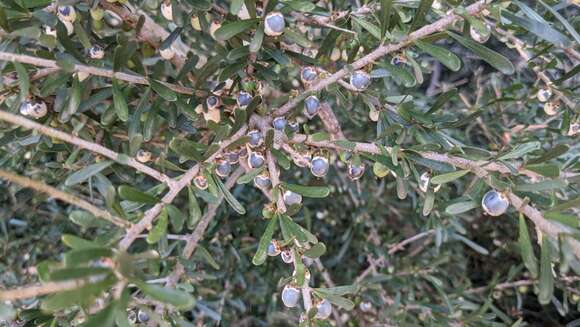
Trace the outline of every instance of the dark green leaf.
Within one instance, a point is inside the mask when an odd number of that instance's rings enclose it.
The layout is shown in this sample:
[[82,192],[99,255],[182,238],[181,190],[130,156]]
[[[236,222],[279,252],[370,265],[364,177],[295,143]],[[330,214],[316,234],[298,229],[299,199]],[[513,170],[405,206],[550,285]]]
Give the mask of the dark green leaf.
[[65,181],[65,186],[72,186],[83,182],[112,165],[114,163],[111,161],[102,161],[97,163],[90,165],[74,173],[68,177]]
[[496,52],[482,45],[462,36],[452,32],[447,32],[447,34],[457,41],[462,45],[472,51],[482,59],[495,68],[501,72],[505,74],[510,75],[514,73],[515,69],[513,65],[507,58]]
[[302,195],[307,197],[318,198],[323,198],[328,196],[330,192],[330,188],[327,186],[306,186],[291,184],[283,183],[284,188],[291,191]]
[[150,204],[155,204],[158,202],[157,198],[149,194],[143,192],[134,187],[127,185],[121,185],[118,189],[118,193],[121,198],[125,200],[134,202]]
[[264,263],[266,259],[267,255],[267,249],[269,245],[272,240],[274,232],[278,223],[279,215],[274,215],[272,219],[270,219],[266,228],[260,239],[256,253],[253,258],[252,261],[254,265],[260,265]]

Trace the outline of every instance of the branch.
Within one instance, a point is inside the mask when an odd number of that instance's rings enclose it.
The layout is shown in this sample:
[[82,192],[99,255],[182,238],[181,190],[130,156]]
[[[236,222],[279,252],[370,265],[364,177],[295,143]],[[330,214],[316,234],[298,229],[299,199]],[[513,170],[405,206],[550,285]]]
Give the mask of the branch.
[[[193,179],[198,173],[202,164],[200,162],[192,167],[183,175],[179,181],[174,182],[173,186],[169,191],[162,199],[161,201],[145,212],[144,217],[128,231],[124,238],[120,241],[119,246],[121,250],[127,250],[132,243],[145,229],[149,228],[154,220],[162,210],[165,204],[171,203],[183,188],[190,184]],[[203,162],[211,162],[218,156],[233,142],[245,135],[247,128],[248,127],[244,126],[228,139],[221,142],[220,148]]]
[[432,235],[436,231],[433,229],[426,231],[415,235],[400,242],[389,247],[389,249],[388,253],[391,255],[401,250],[403,250],[406,245],[425,237]]
[[105,279],[107,275],[97,275],[84,279],[79,279],[57,282],[49,282],[41,285],[24,287],[11,290],[0,291],[0,301],[13,301],[36,297],[49,294],[73,290],[77,289],[91,283],[96,283]]
[[[90,66],[79,64],[75,64],[73,70],[75,72],[81,72],[86,74],[120,80],[135,84],[149,85],[149,81],[146,77],[134,74],[119,72],[115,72],[111,70],[107,69]],[[53,69],[57,71],[61,69],[58,65],[56,61],[37,57],[0,51],[0,61],[18,62],[35,66],[49,68]],[[168,88],[178,93],[189,95],[191,95],[195,93],[193,89],[161,81],[157,81]]]
[[98,144],[84,140],[80,138],[53,128],[35,122],[24,117],[0,110],[0,120],[1,120],[29,129],[35,130],[44,135],[55,138],[87,150],[101,155],[122,164],[125,164],[151,177],[164,183],[168,183],[171,187],[171,179],[167,176],[158,171],[147,166],[139,162],[133,158],[128,158],[127,160],[119,158],[120,154]]
[[[379,46],[377,49],[351,64],[346,66],[330,76],[324,79],[320,80],[309,88],[301,95],[290,100],[274,112],[275,117],[284,115],[299,104],[302,100],[310,94],[321,91],[328,86],[340,80],[348,75],[351,71],[360,69],[374,62],[378,59],[388,54],[399,50],[410,45],[417,40],[432,34],[443,30],[454,22],[464,19],[456,14],[451,14],[429,25],[425,26],[410,34],[398,43]],[[465,8],[468,15],[473,15],[483,10],[486,6],[485,1],[481,0]]]
[[[187,242],[184,248],[182,257],[185,259],[189,259],[193,254],[204,234],[209,224],[215,217],[217,210],[222,202],[224,197],[220,195],[216,203],[208,205],[207,211],[197,225],[195,229],[191,234],[187,236]],[[184,266],[179,261],[176,265],[172,274],[168,276],[166,286],[169,287],[173,287],[178,282],[180,278],[185,272]],[[226,189],[231,189],[235,184],[239,177],[244,173],[244,169],[240,166],[230,176],[225,184]]]
[[[274,190],[278,187],[280,183],[279,178],[279,172],[276,166],[275,160],[270,151],[267,151],[267,164],[269,172],[271,182],[272,186],[272,197],[274,197]],[[282,194],[279,193],[277,199],[277,212],[284,213],[286,212],[286,208]]]
[[73,195],[61,191],[53,187],[26,177],[20,176],[4,170],[0,169],[0,177],[24,187],[31,188],[37,191],[48,194],[51,197],[55,198],[88,211],[96,217],[106,220],[113,224],[123,228],[127,228],[131,226],[131,223],[96,207],[90,203]]

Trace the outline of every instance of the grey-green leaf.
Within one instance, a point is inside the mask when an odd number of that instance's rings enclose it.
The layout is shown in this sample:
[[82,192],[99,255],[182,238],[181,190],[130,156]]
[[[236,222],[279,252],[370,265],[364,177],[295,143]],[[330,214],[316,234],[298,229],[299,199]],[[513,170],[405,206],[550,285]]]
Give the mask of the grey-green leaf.
[[551,246],[547,235],[543,237],[541,250],[540,269],[539,289],[538,300],[542,305],[546,305],[550,303],[554,289],[554,279],[552,270],[551,259]]
[[65,181],[65,186],[72,186],[83,182],[107,168],[114,163],[111,161],[102,161],[97,163],[90,165],[74,173],[68,177]]
[[259,20],[255,19],[250,19],[246,20],[235,21],[230,23],[225,24],[215,31],[214,35],[215,35],[216,39],[223,41],[227,40],[238,34],[243,32],[253,27],[257,24]]
[[271,241],[276,227],[278,224],[279,215],[274,215],[272,219],[268,223],[266,229],[262,235],[259,242],[257,251],[252,260],[253,265],[260,265],[264,263],[267,255],[267,248]]
[[519,237],[518,241],[523,262],[531,275],[534,279],[538,277],[538,267],[537,260],[534,254],[532,245],[526,222],[524,216],[520,213],[519,220]]
[[507,58],[500,54],[482,45],[462,36],[452,32],[448,32],[446,33],[462,45],[470,50],[480,57],[489,64],[501,72],[505,74],[510,75],[514,73],[515,69],[513,65]]
[[448,68],[453,71],[458,71],[461,66],[461,61],[458,56],[453,53],[447,49],[442,47],[437,46],[424,41],[416,40],[415,44],[418,48],[427,53],[439,61]]

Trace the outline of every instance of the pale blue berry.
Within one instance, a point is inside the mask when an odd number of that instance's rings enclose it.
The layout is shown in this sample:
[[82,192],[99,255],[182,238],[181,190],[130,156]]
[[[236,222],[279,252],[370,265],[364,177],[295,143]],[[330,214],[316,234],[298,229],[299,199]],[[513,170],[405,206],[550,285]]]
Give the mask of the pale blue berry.
[[318,112],[319,111],[320,103],[319,99],[315,96],[308,96],[304,101],[305,108],[306,114],[307,116],[311,117],[315,116]]
[[482,199],[482,207],[486,213],[492,216],[499,216],[506,212],[509,205],[509,201],[505,195],[494,190],[491,190],[484,195]]
[[331,304],[328,300],[324,299],[322,301],[317,304],[316,309],[317,307],[317,312],[315,318],[320,319],[325,319],[329,318],[332,312],[332,306]]
[[238,151],[229,151],[231,152],[226,152],[224,155],[224,159],[228,161],[229,163],[233,165],[238,163],[239,162],[239,158],[240,156]]
[[264,156],[259,153],[253,152],[248,156],[248,165],[253,169],[259,168],[263,166],[265,161]]
[[140,310],[139,311],[137,315],[137,319],[138,317],[139,322],[144,323],[144,322],[148,322],[150,318],[149,319],[149,315],[144,311]]
[[266,172],[265,172],[258,175],[254,178],[254,185],[259,188],[266,188],[270,187],[271,183],[271,180],[269,174]]
[[244,91],[240,91],[237,97],[237,105],[243,108],[247,106],[251,103],[252,99],[252,97],[249,93]]
[[356,89],[360,91],[364,90],[371,84],[370,75],[363,71],[356,71],[351,75],[350,80],[350,84]]
[[266,16],[265,21],[265,27],[264,31],[266,35],[273,36],[277,36],[282,34],[284,30],[285,26],[285,22],[284,17],[281,13],[277,12],[272,12]]
[[302,203],[302,196],[299,194],[288,190],[284,192],[283,199],[285,204],[289,206],[296,205],[298,205]]
[[329,164],[327,159],[323,157],[317,156],[312,159],[310,169],[312,174],[317,177],[324,177],[328,172],[329,168]]
[[214,109],[218,107],[219,107],[221,101],[220,100],[218,97],[211,95],[213,96],[209,96],[206,100],[206,103],[209,109]]
[[348,175],[351,180],[357,180],[361,177],[362,177],[365,171],[365,165],[361,163],[360,165],[356,165],[350,164],[348,166]]
[[281,295],[282,299],[283,302],[286,307],[292,308],[297,306],[300,296],[300,292],[298,288],[293,287],[289,285],[286,285],[283,290]]
[[215,171],[217,175],[221,177],[225,177],[229,175],[231,173],[232,167],[230,163],[226,160],[220,159],[217,163]]
[[286,126],[287,122],[287,120],[283,117],[277,117],[276,119],[275,117],[272,123],[274,129],[281,131],[283,131]]
[[317,73],[314,67],[304,67],[301,71],[301,79],[303,83],[307,83],[312,82],[317,78]]
[[259,147],[263,142],[264,141],[263,136],[261,132],[257,130],[253,130],[249,132],[248,131],[249,140],[249,144],[251,148]]
[[103,48],[98,45],[93,45],[89,50],[89,55],[91,59],[101,59],[103,58],[105,53],[104,52]]
[[267,255],[270,256],[276,256],[280,254],[281,252],[279,246],[275,240],[272,240],[269,244],[267,248]]

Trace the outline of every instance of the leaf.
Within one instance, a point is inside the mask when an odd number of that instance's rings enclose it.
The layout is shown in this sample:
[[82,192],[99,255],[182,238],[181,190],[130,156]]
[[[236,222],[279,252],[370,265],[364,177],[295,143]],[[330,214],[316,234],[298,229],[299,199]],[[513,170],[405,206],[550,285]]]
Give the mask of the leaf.
[[84,239],[73,235],[67,234],[63,234],[61,238],[62,242],[67,246],[74,250],[81,249],[96,248],[103,247],[100,245],[95,242]]
[[389,27],[392,13],[392,10],[393,0],[381,0],[380,3],[380,12],[379,19],[381,23],[381,35],[384,36]]
[[454,238],[459,240],[472,249],[480,254],[485,255],[489,255],[489,251],[480,245],[465,237],[459,234],[454,234]]
[[[541,0],[539,0],[539,3],[543,5],[551,14],[559,20],[566,29],[573,37],[576,43],[580,44],[580,35],[570,23],[552,7],[548,5]],[[518,1],[518,5],[520,4]]]
[[18,76],[18,80],[20,89],[20,97],[21,101],[25,100],[28,97],[29,93],[30,82],[27,70],[26,69],[22,64],[17,62],[13,62],[13,64]]
[[540,38],[553,44],[558,47],[569,47],[571,42],[565,35],[554,29],[546,22],[541,22],[533,19],[529,17],[524,17],[518,16],[506,10],[502,10],[501,15],[513,23],[518,25],[522,27]]
[[0,302],[0,321],[8,321],[12,320],[15,316],[16,315],[16,311],[10,305]]
[[250,41],[249,49],[251,53],[256,53],[261,49],[264,36],[264,32],[263,23],[260,23],[260,24],[256,30],[254,37],[253,37],[251,43]]
[[409,31],[413,31],[423,24],[424,19],[427,14],[432,7],[433,1],[434,0],[421,0],[421,1],[417,10],[414,15],[414,18],[409,29]]
[[260,174],[264,169],[262,166],[261,168],[253,169],[249,171],[245,174],[240,177],[237,181],[237,184],[246,184],[254,180],[254,178]]
[[193,229],[201,218],[202,216],[202,212],[200,207],[196,196],[193,191],[193,187],[192,186],[188,186],[188,201],[189,217],[187,221],[187,224],[188,228]]
[[283,187],[288,190],[302,195],[306,197],[317,198],[323,198],[328,196],[330,192],[330,188],[327,186],[306,186],[284,183],[283,182]]
[[569,146],[564,144],[558,144],[548,150],[539,157],[528,161],[527,164],[536,164],[540,163],[545,162],[558,157],[564,154],[569,151]]
[[183,291],[171,288],[164,287],[154,284],[148,284],[142,281],[135,281],[135,283],[140,290],[145,294],[153,299],[161,302],[170,304],[178,309],[183,310],[190,309],[195,306],[196,302],[195,298],[190,294]]
[[538,301],[543,305],[550,304],[554,289],[554,279],[552,271],[551,258],[551,246],[548,237],[544,236],[542,240],[540,266],[539,288]]
[[350,284],[352,285],[347,285],[337,286],[329,288],[316,288],[315,290],[321,293],[334,295],[341,296],[347,295],[354,294],[358,291],[358,286],[355,284]]
[[352,301],[345,298],[344,297],[332,294],[323,292],[321,292],[317,289],[313,290],[319,297],[327,300],[338,307],[339,307],[346,310],[351,310],[354,308],[354,304]]
[[523,214],[520,213],[519,218],[519,237],[518,241],[521,255],[524,263],[533,278],[536,279],[538,276],[538,267],[537,260],[534,254],[533,249],[528,230]]
[[435,176],[431,178],[430,182],[433,184],[438,184],[436,185],[447,183],[455,180],[462,177],[463,176],[470,172],[469,170],[461,170],[453,172],[452,172]]
[[371,23],[365,19],[354,16],[351,16],[351,19],[359,25],[366,30],[374,37],[381,42],[382,38],[381,31],[380,27],[376,26],[375,24]]
[[461,60],[453,53],[445,48],[434,45],[424,41],[418,40],[414,42],[417,47],[423,51],[427,53],[439,61],[448,68],[453,71],[458,71],[461,67]]
[[90,213],[82,210],[73,210],[69,215],[69,219],[74,223],[84,228],[101,227],[106,225],[105,221],[97,218]]
[[264,263],[266,259],[267,255],[267,249],[269,245],[272,240],[274,232],[278,223],[279,215],[274,215],[272,219],[270,219],[266,228],[260,239],[256,253],[251,261],[255,265],[260,265]]
[[435,196],[433,190],[429,189],[428,188],[425,198],[422,211],[423,216],[428,216],[431,212],[433,208],[434,204]]
[[151,204],[155,204],[160,201],[158,199],[151,195],[141,191],[134,187],[127,185],[122,185],[118,187],[118,193],[120,197],[124,200],[141,203]]
[[452,32],[448,32],[446,33],[462,45],[472,51],[482,59],[495,68],[504,74],[509,75],[513,74],[515,71],[513,64],[504,56],[470,39],[464,37]]
[[309,242],[313,243],[317,243],[318,241],[315,236],[292,220],[288,215],[280,215],[280,225],[285,239],[288,240],[294,238],[300,242],[303,243]]
[[84,248],[70,251],[64,254],[64,262],[66,266],[69,266],[82,264],[100,259],[104,257],[112,257],[114,253],[110,248],[100,247],[94,247],[90,248]]
[[213,178],[220,191],[221,191],[226,201],[238,214],[243,215],[247,212],[246,211],[242,204],[233,196],[220,179],[214,176]]
[[149,79],[149,83],[152,89],[160,96],[167,101],[168,101],[172,102],[177,100],[177,95],[176,93],[161,82],[157,81],[153,79]]
[[168,214],[166,208],[163,208],[157,219],[157,221],[155,225],[149,232],[146,239],[147,243],[151,244],[155,244],[159,242],[167,233],[168,221]]
[[569,183],[565,180],[554,179],[556,180],[546,180],[536,183],[518,184],[514,187],[516,191],[525,192],[539,192],[557,189],[565,188]]
[[167,204],[165,207],[167,210],[168,216],[174,231],[177,232],[181,232],[184,224],[187,219],[186,215],[184,215],[180,209],[175,206],[171,204]]
[[[305,266],[302,260],[301,259],[297,260],[295,259],[294,262],[294,272],[293,276],[295,280],[295,284],[300,286],[304,285],[305,279]],[[299,253],[297,248],[293,246],[292,250],[294,259],[295,258],[300,258],[301,258],[300,253]]]
[[95,300],[97,296],[111,287],[115,283],[116,279],[110,275],[109,277],[87,284],[74,290],[59,293],[46,298],[42,301],[41,308],[44,311],[54,312],[76,305],[82,305],[87,306]]
[[110,303],[108,306],[101,310],[97,313],[93,315],[89,316],[86,322],[80,325],[82,327],[100,327],[115,326],[115,315],[116,309],[113,303]]
[[125,99],[125,95],[123,93],[117,80],[113,78],[113,99],[115,111],[120,120],[124,122],[128,121],[128,107]]
[[102,161],[88,166],[72,174],[66,179],[64,184],[69,187],[83,182],[107,168],[114,163],[111,161]]
[[73,115],[77,112],[81,101],[81,87],[78,78],[74,76],[68,103],[66,109],[61,111],[59,118],[60,122],[68,122]]
[[228,23],[221,26],[220,28],[216,30],[214,34],[217,40],[225,41],[240,33],[244,32],[249,29],[254,27],[259,21],[258,19],[248,19],[246,20],[241,20]]
[[104,267],[74,267],[72,268],[66,268],[55,270],[50,272],[48,276],[50,281],[60,281],[72,279],[86,278],[86,277],[103,274],[108,274],[112,272],[110,268]]
[[316,244],[315,244],[309,249],[304,252],[304,255],[310,258],[314,259],[318,258],[323,255],[326,251],[326,246],[321,242]]
[[497,159],[501,160],[516,159],[520,159],[526,154],[530,152],[535,151],[541,148],[541,146],[540,142],[529,142],[527,143],[519,144],[513,149],[507,153],[504,154]]
[[465,202],[460,202],[449,205],[445,210],[446,213],[450,215],[455,215],[463,213],[471,210],[479,206],[478,205],[475,201],[463,201]]
[[552,178],[556,178],[560,176],[560,167],[556,164],[534,164],[530,165],[525,165],[525,169],[535,172],[543,176]]
[[198,245],[195,252],[195,256],[199,256],[200,257],[213,268],[218,271],[220,268],[219,264],[216,261],[212,255],[205,247]]

